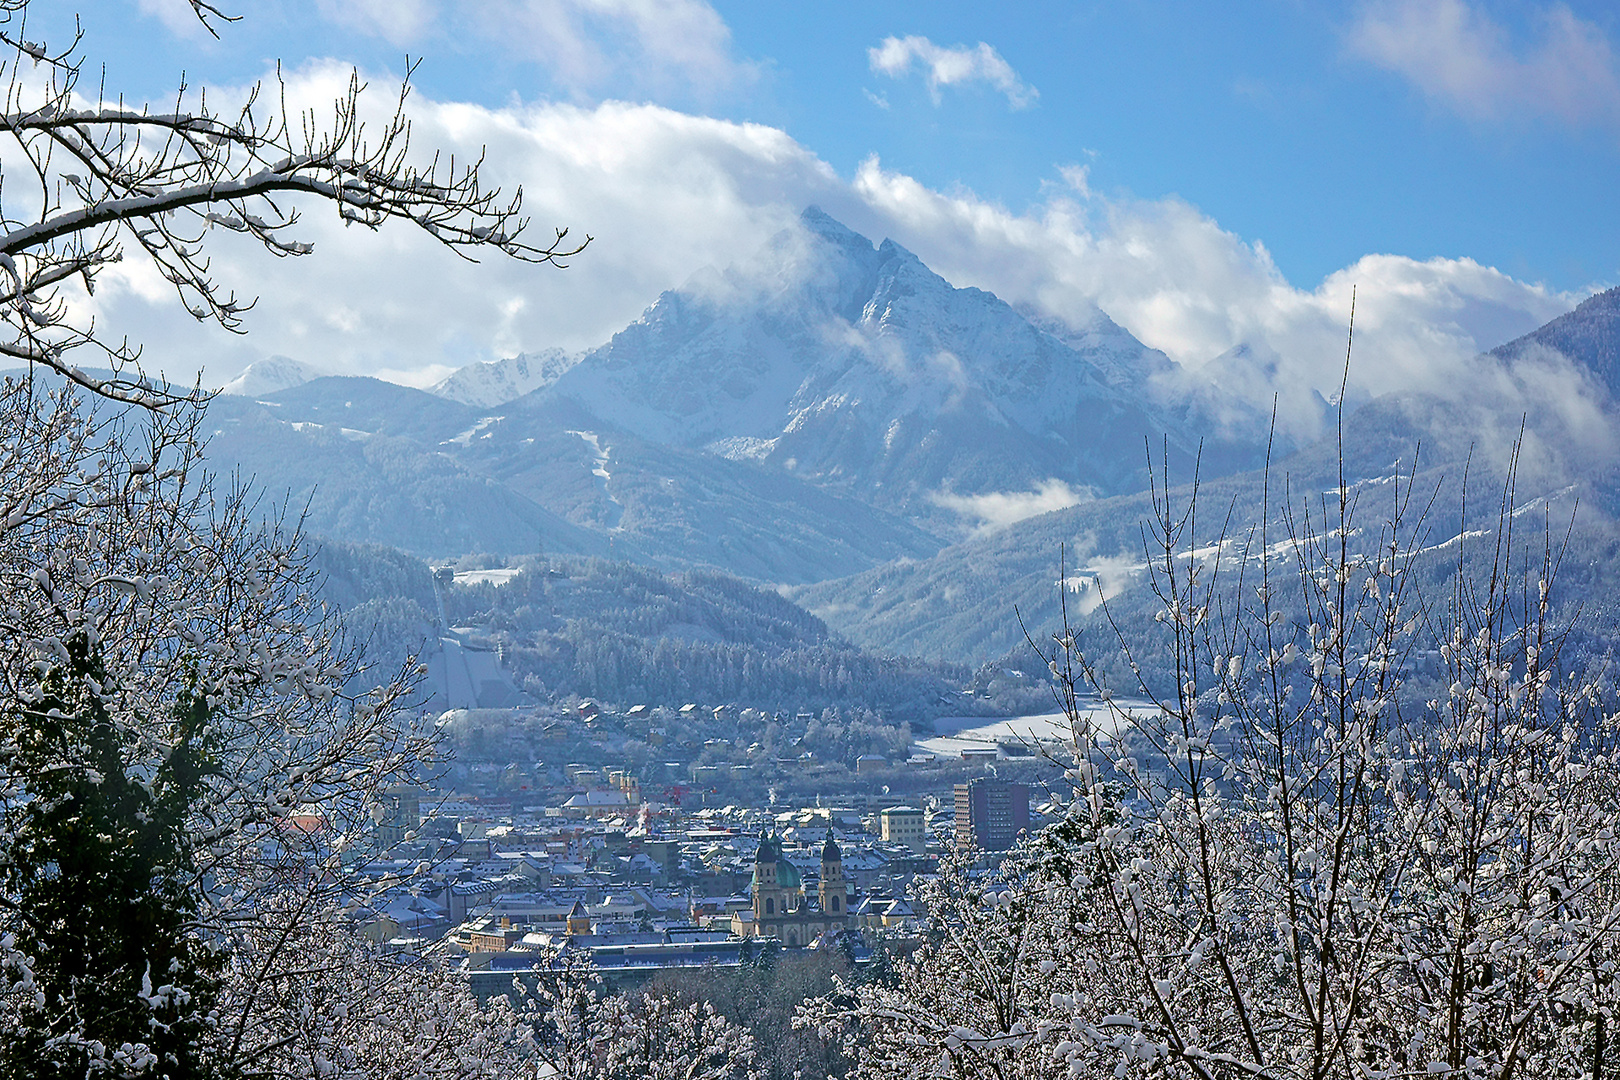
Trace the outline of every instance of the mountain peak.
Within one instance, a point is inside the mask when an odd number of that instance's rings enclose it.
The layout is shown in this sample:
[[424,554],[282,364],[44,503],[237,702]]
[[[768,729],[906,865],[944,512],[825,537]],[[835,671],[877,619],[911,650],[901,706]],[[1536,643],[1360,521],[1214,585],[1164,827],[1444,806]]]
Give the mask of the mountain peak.
[[268,394],[302,385],[327,374],[307,364],[283,355],[274,355],[250,364],[235,378],[219,389],[221,394],[253,397]]
[[496,361],[475,362],[460,369],[431,388],[430,392],[441,397],[482,408],[492,408],[552,384],[580,358],[555,347],[536,353],[526,353]]
[[1016,498],[1053,480],[1113,493],[1138,479],[1135,458],[1115,451],[1168,431],[1177,447],[1197,445],[1176,415],[1161,408],[1149,377],[1172,363],[1096,312],[1085,328],[1061,338],[1042,331],[989,291],[955,287],[900,244],[888,239],[879,247],[813,205],[750,259],[662,297],[636,322],[584,358],[537,398],[597,418],[579,427],[612,428],[638,439],[731,456],[739,452],[760,466],[907,515],[926,528],[959,529],[958,511],[939,498]]
[[842,246],[856,246],[869,251],[874,247],[870,240],[828,214],[817,205],[809,205],[799,216],[800,225],[812,233]]
[[921,265],[923,261],[911,251],[892,239],[885,239],[878,248],[880,254],[889,258],[896,258],[917,263]]

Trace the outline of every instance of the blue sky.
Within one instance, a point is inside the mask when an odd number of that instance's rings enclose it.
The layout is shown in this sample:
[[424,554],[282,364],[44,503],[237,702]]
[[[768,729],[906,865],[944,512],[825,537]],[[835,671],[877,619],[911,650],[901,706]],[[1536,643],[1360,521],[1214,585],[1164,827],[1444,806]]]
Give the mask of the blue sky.
[[[460,361],[555,344],[576,349],[602,339],[699,266],[740,258],[807,201],[817,201],[872,236],[895,235],[945,275],[1082,322],[1093,304],[1186,364],[1247,341],[1290,355],[1324,349],[1350,283],[1374,292],[1371,331],[1388,324],[1390,364],[1411,366],[1423,340],[1453,351],[1490,347],[1620,278],[1620,14],[1609,4],[1447,0],[1386,0],[1350,5],[1281,0],[1230,3],[776,3],[691,0],[265,0],[208,39],[171,0],[105,1],[87,13],[86,55],[107,65],[109,84],[161,101],[183,68],[194,84],[235,87],[262,76],[279,57],[303,94],[331,84],[329,60],[360,66],[383,91],[408,54],[424,57],[416,78],[425,132],[458,146],[480,136],[505,180],[524,184],[543,223],[562,222],[597,235],[600,246],[563,278],[521,278],[493,266],[481,280],[443,263],[447,307],[502,303],[510,318],[447,313],[444,331],[389,341],[362,317],[281,318],[248,343],[174,337],[171,349],[216,350],[220,371],[269,351],[419,381]],[[368,250],[347,238],[327,239],[357,291],[419,288],[388,277],[409,239]]]

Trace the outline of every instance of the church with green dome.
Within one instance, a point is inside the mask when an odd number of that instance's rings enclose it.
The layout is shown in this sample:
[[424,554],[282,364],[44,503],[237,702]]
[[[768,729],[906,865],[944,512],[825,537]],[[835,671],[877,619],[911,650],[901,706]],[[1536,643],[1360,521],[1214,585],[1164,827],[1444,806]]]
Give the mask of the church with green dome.
[[762,837],[756,857],[752,880],[752,911],[733,917],[733,931],[737,936],[775,938],[790,947],[805,946],[849,928],[849,890],[843,876],[841,853],[830,828],[821,851],[819,883],[814,896],[807,894],[799,869],[783,856],[780,837],[770,834]]

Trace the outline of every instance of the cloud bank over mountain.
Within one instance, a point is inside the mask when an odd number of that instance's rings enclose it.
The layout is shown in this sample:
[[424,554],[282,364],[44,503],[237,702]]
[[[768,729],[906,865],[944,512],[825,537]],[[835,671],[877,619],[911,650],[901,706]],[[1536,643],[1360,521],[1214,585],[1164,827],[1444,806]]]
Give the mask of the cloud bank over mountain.
[[[1240,344],[1274,356],[1272,385],[1235,384],[1227,390],[1302,401],[1337,392],[1352,288],[1357,290],[1357,348],[1351,388],[1368,393],[1397,389],[1445,391],[1469,358],[1566,312],[1578,300],[1466,259],[1370,255],[1308,287],[1284,279],[1261,241],[1241,238],[1179,198],[1147,200],[1092,191],[1083,168],[1063,168],[1033,204],[1013,209],[962,190],[940,191],[871,157],[848,178],[778,127],[713,119],[649,104],[516,104],[502,109],[412,98],[417,143],[471,155],[486,151],[490,179],[522,190],[538,237],[561,225],[595,240],[564,272],[493,259],[472,267],[407,228],[364,231],[321,213],[299,227],[317,251],[310,259],[274,260],[223,237],[214,249],[217,278],[261,297],[245,340],[176,317],[178,304],[150,266],[133,257],[91,302],[104,323],[147,343],[149,363],[183,379],[206,363],[210,382],[224,382],[253,360],[279,353],[334,371],[428,386],[470,362],[556,348],[574,351],[600,344],[661,292],[687,281],[699,267],[729,267],[816,204],[870,236],[893,237],[958,286],[974,286],[1074,325],[1085,325],[1099,308],[1141,340],[1192,371]],[[289,76],[289,101],[317,106],[338,93],[348,69],[321,63]]]

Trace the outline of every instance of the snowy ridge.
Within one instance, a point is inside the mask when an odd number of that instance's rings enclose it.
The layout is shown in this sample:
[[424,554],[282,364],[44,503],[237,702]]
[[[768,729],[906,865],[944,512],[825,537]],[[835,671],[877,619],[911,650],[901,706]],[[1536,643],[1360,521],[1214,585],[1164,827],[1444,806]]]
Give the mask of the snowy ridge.
[[549,349],[538,353],[527,353],[501,360],[475,363],[462,368],[431,388],[429,392],[448,399],[481,408],[494,408],[552,384],[579,359],[579,355],[566,353],[559,349]]
[[235,378],[220,388],[220,394],[253,397],[270,394],[302,385],[328,374],[307,364],[282,355],[277,355],[252,363]]

